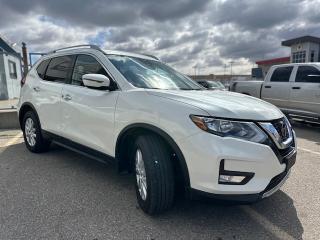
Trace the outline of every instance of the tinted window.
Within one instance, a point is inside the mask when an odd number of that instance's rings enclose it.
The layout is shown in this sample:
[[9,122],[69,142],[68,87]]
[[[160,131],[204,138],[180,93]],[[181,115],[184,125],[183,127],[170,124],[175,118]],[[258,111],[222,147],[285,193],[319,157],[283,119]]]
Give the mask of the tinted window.
[[52,58],[50,62],[47,70],[45,76],[45,80],[50,81],[59,82],[64,83],[68,77],[68,73],[69,74],[72,67],[73,58],[75,58],[72,56],[64,56],[60,57]]
[[198,83],[207,88],[209,87],[208,83],[204,81],[198,81]]
[[275,69],[273,73],[270,81],[273,82],[289,82],[290,77],[293,67],[282,67]]
[[310,66],[299,66],[296,78],[296,82],[303,82],[316,83],[320,83],[320,71],[314,67]]
[[94,57],[87,55],[79,55],[76,60],[73,73],[72,76],[72,80],[71,84],[76,85],[83,86],[82,77],[85,74],[90,74],[88,73],[95,74],[101,74],[107,76],[108,76],[107,72],[105,70],[101,65]]
[[36,70],[40,78],[44,79],[45,72],[47,67],[50,60],[48,59],[46,60],[45,60],[39,64]]

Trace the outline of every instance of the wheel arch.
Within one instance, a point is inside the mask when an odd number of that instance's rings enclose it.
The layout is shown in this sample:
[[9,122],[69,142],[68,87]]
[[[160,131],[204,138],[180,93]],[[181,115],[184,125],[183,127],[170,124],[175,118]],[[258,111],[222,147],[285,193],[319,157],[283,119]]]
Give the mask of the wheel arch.
[[189,174],[186,162],[183,154],[176,142],[175,142],[171,136],[161,129],[153,125],[144,123],[136,123],[128,126],[123,129],[120,133],[117,138],[116,145],[115,156],[117,164],[118,171],[128,170],[129,165],[129,161],[126,155],[129,149],[125,147],[127,142],[131,137],[131,139],[140,134],[148,133],[152,133],[157,135],[161,137],[168,145],[173,151],[176,155],[178,161],[176,162],[178,169],[177,169],[181,175],[184,187],[188,189],[190,186],[190,181]]
[[29,102],[24,102],[26,103],[23,103],[19,110],[19,116],[18,114],[19,118],[20,127],[21,129],[23,128],[22,123],[24,114],[29,111],[33,111],[35,114],[40,125],[41,126],[40,120],[36,110],[33,104]]

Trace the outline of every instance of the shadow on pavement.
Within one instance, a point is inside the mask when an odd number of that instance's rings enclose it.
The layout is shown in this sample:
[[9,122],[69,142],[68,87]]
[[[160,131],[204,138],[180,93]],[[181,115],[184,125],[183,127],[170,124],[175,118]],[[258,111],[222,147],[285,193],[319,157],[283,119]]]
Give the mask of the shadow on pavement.
[[[212,200],[205,199],[196,201],[187,200],[181,198],[176,203],[172,213],[168,213],[171,216],[187,219],[193,222],[201,222],[206,225],[213,227],[218,231],[222,231],[228,229],[233,233],[232,237],[235,239],[241,238],[236,230],[240,225],[242,229],[240,232],[251,232],[255,236],[263,233],[269,235],[270,239],[275,239],[277,235],[269,231],[275,226],[295,239],[302,239],[303,229],[302,225],[297,215],[297,212],[292,199],[287,194],[280,190],[272,196],[259,202],[251,204],[238,205],[234,204],[222,203]],[[254,218],[247,212],[252,212],[253,211],[255,216]],[[262,225],[266,222],[268,226]],[[248,218],[252,218],[249,221]],[[250,239],[249,237],[245,239]]]
[[319,145],[320,145],[320,125],[304,123],[302,122],[294,122],[293,125],[293,127],[296,132],[297,137],[302,138],[307,140],[312,141]]
[[[0,203],[3,207],[3,217],[18,216],[20,217],[3,223],[4,237],[7,230],[11,234],[9,226],[13,224],[19,226],[25,221],[25,228],[30,230],[29,237],[35,235],[33,229],[42,229],[52,225],[52,221],[59,222],[58,232],[63,236],[69,232],[69,236],[80,237],[82,233],[88,236],[95,236],[101,231],[101,236],[107,232],[112,235],[117,233],[120,239],[126,239],[126,234],[134,239],[274,239],[278,237],[266,226],[246,212],[243,208],[248,208],[261,218],[275,226],[296,239],[302,239],[303,229],[297,214],[293,201],[286,193],[279,191],[271,197],[255,204],[242,206],[221,204],[208,200],[192,201],[179,197],[172,210],[155,217],[146,216],[137,206],[132,176],[119,176],[111,165],[104,165],[73,152],[54,146],[48,153],[40,154],[32,154],[25,149],[24,144],[18,144],[8,147],[0,156],[0,181],[6,182],[5,189],[10,205],[0,199]],[[15,229],[16,236],[20,236],[19,229]],[[47,216],[41,216],[43,211],[48,212]],[[69,228],[64,228],[65,224]]]

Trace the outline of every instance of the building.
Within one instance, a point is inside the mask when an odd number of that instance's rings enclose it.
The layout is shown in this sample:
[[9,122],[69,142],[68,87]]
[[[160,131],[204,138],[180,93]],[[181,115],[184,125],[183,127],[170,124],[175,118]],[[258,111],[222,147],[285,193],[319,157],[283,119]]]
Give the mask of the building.
[[258,68],[253,68],[252,71],[252,77],[259,78],[264,78],[271,66],[275,65],[282,64],[290,63],[290,56],[285,57],[271,59],[261,60],[256,62],[256,63],[258,66]]
[[20,94],[20,81],[22,77],[21,59],[21,55],[14,48],[4,37],[0,36],[0,100],[5,100],[9,99],[18,98]]
[[320,38],[312,36],[303,36],[301,37],[300,37],[288,40],[282,41],[282,46],[286,46],[291,48],[291,54],[290,61],[293,63],[315,62],[320,62],[320,60],[319,49],[320,51]]
[[291,52],[290,56],[264,60],[260,60],[255,63],[259,66],[252,69],[252,77],[264,77],[267,73],[271,66],[280,64],[293,63],[316,62],[320,62],[320,38],[312,36],[303,36],[283,41],[281,42],[282,46],[291,47]]

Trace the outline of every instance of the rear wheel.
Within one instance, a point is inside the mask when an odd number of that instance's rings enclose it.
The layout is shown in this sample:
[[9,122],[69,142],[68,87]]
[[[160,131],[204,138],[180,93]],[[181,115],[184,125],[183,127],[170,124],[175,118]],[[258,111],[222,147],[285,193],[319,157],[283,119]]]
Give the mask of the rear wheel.
[[38,119],[33,111],[26,112],[23,118],[23,130],[24,140],[27,148],[32,152],[37,152],[35,153],[43,152],[48,150],[50,145],[50,141],[43,138],[41,128]]
[[163,212],[172,206],[174,198],[174,182],[173,167],[171,162],[169,149],[161,138],[155,135],[149,134],[151,135],[144,135],[137,138],[133,152],[134,164],[136,181],[135,185],[136,189],[137,198],[139,205],[146,213],[151,215]]

